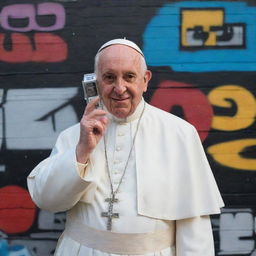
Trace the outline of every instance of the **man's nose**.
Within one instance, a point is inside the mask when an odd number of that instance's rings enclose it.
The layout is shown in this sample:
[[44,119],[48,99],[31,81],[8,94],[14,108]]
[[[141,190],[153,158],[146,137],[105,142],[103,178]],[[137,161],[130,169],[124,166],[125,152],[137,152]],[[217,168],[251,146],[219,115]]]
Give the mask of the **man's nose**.
[[115,84],[114,87],[114,91],[118,94],[123,94],[126,90],[125,82],[121,79],[118,79]]

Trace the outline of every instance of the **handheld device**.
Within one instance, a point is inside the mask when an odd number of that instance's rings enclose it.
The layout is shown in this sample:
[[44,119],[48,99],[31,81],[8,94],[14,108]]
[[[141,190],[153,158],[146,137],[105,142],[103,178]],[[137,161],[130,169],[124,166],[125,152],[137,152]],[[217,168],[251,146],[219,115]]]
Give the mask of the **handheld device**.
[[93,99],[98,96],[98,91],[96,81],[96,75],[93,73],[89,73],[91,74],[84,74],[83,80],[82,83],[84,93],[84,97],[87,103],[87,104]]

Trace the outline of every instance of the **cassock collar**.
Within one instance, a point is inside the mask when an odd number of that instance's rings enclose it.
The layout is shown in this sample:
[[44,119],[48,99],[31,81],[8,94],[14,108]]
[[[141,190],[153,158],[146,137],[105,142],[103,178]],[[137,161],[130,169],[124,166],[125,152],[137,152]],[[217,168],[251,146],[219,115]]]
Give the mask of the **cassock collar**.
[[112,114],[108,112],[106,108],[104,105],[103,108],[106,112],[107,111],[107,116],[109,120],[113,121],[120,124],[124,123],[128,123],[133,121],[139,118],[143,110],[145,102],[143,98],[142,98],[135,111],[129,116],[125,118],[118,118],[116,117]]

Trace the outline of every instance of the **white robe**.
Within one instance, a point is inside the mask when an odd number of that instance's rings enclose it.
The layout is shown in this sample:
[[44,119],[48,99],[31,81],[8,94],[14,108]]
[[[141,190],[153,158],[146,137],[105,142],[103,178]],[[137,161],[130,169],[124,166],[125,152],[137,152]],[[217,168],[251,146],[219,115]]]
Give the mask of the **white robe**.
[[[113,220],[113,231],[123,233],[142,233],[165,229],[176,220],[176,246],[146,255],[183,256],[213,256],[214,254],[211,226],[208,215],[218,213],[222,202],[197,135],[191,125],[180,119],[162,111],[154,108],[147,104],[136,140],[136,144],[131,156],[123,182],[117,195],[121,202],[114,204],[114,212],[119,212],[120,218]],[[32,198],[40,208],[56,212],[68,210],[70,214],[88,225],[97,229],[106,230],[106,218],[101,217],[101,212],[108,210],[104,200],[110,193],[109,182],[105,167],[104,146],[102,139],[90,158],[89,165],[83,173],[83,166],[76,163],[75,148],[78,141],[79,131],[79,124],[61,133],[50,157],[39,164],[31,173],[28,178],[28,185]],[[111,176],[116,187],[124,168],[142,107],[143,107],[143,100],[133,115],[128,118],[124,124],[111,120],[106,133]],[[56,255],[96,255],[101,256],[109,254],[84,246],[66,236],[62,236],[59,242]],[[196,150],[191,155],[191,160],[189,150]],[[186,170],[187,166],[191,166],[190,170]],[[204,170],[193,169],[196,167]]]

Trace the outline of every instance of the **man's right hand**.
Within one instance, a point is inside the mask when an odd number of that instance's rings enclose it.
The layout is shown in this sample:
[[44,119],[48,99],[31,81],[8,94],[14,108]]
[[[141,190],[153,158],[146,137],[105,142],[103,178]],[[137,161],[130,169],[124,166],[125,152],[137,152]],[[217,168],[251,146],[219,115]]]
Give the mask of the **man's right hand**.
[[79,141],[76,148],[76,155],[78,163],[85,163],[88,161],[90,153],[92,152],[104,134],[107,126],[108,120],[106,116],[106,111],[101,109],[97,109],[96,106],[100,100],[98,96],[97,98],[88,103],[85,109],[84,113],[80,122],[80,136]]

